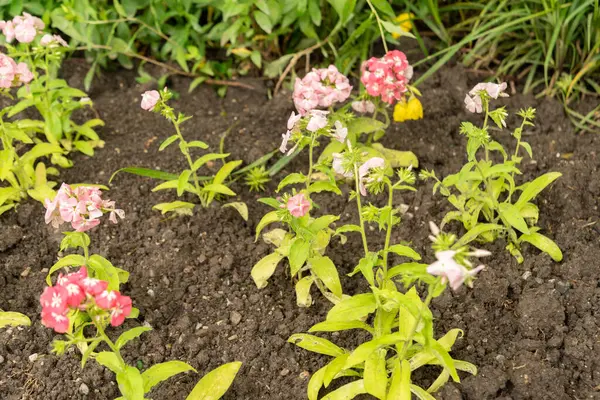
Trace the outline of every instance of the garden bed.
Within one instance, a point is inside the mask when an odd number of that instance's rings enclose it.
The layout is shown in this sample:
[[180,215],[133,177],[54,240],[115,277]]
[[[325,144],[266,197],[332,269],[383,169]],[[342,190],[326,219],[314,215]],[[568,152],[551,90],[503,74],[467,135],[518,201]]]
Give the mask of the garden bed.
[[[261,241],[254,244],[254,228],[267,207],[255,201],[259,196],[238,183],[232,186],[251,211],[246,224],[234,210],[216,205],[187,217],[167,218],[152,210],[154,204],[175,199],[174,193],[152,193],[152,180],[122,173],[114,179],[108,196],[126,211],[126,219],[117,225],[104,225],[90,232],[93,250],[130,272],[133,279],[122,288],[140,310],[139,322],[127,321],[125,328],[146,322],[154,329],[123,349],[127,361],[145,366],[172,359],[186,360],[202,374],[226,362],[238,360],[244,363],[226,399],[305,399],[308,377],[328,359],[285,342],[292,333],[303,332],[322,319],[331,305],[315,290],[313,307],[298,309],[287,269],[280,267],[266,289],[258,290],[250,277],[251,267],[271,249]],[[525,263],[519,265],[504,249],[502,243],[485,247],[494,253],[472,289],[462,288],[456,293],[447,291],[432,304],[439,333],[458,326],[465,333],[456,343],[452,356],[478,365],[478,377],[464,375],[462,384],[449,384],[435,396],[442,399],[579,399],[600,397],[599,303],[600,231],[598,204],[600,197],[600,136],[575,135],[558,102],[517,95],[503,101],[511,112],[525,106],[537,107],[536,127],[526,132],[536,161],[524,161],[524,177],[529,179],[551,170],[564,175],[538,198],[542,231],[557,242],[565,254],[564,261],[556,263],[533,247],[524,246]],[[61,235],[43,223],[44,206],[30,200],[0,217],[0,308],[27,314],[34,324],[30,327],[0,330],[0,399],[113,399],[119,395],[113,374],[92,361],[82,371],[77,353],[60,358],[49,354],[55,333],[39,324],[39,299],[48,269],[54,262]],[[135,83],[133,72],[110,73],[95,82],[90,95],[106,126],[100,131],[106,145],[92,158],[76,154],[74,168],[63,172],[60,179],[70,183],[106,183],[114,171],[125,166],[140,166],[177,172],[186,166],[175,146],[159,154],[158,147],[171,130],[167,121],[139,108],[140,95],[146,88]],[[181,79],[170,86],[182,95],[174,104],[193,119],[184,126],[185,138],[205,140],[216,151],[222,134],[229,130],[224,147],[234,158],[250,162],[279,145],[292,105],[290,92],[283,92],[268,102],[263,80],[245,80],[258,90],[231,89],[223,100],[207,85],[187,94],[188,81]],[[422,168],[434,168],[440,177],[456,171],[463,165],[465,138],[458,134],[459,122],[471,118],[463,108],[463,97],[474,83],[459,66],[444,68],[421,86],[425,119],[391,126],[382,142],[387,147],[415,152]],[[440,221],[449,206],[441,196],[432,196],[431,183],[417,182],[418,192],[399,196],[396,203],[410,206],[394,238],[409,241],[427,262],[433,259],[426,222]],[[153,399],[184,399],[200,376],[188,373],[168,380],[150,393]],[[343,275],[351,271],[362,253],[358,239],[352,237],[344,246],[336,242],[327,252]],[[324,213],[341,214],[343,223],[356,219],[355,206],[335,196],[320,195],[315,198]],[[72,86],[81,87],[86,65],[71,60],[64,73]],[[344,292],[354,294],[360,280],[343,277]],[[352,332],[341,334],[336,343],[353,347]],[[302,154],[287,169],[306,170]],[[501,143],[510,143],[509,132],[492,132]],[[265,194],[273,196],[276,182],[270,183]],[[426,384],[434,376],[415,375]]]

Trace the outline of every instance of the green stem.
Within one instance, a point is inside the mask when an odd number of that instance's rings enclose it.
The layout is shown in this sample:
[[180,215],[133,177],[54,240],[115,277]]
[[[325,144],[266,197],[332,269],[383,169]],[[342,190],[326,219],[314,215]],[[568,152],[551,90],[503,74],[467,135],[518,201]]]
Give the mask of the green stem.
[[187,148],[187,142],[182,135],[181,130],[180,132],[179,122],[172,120],[173,124],[175,128],[177,134],[181,142],[185,143],[185,150],[181,150],[182,154],[185,156],[189,166],[192,173],[194,184],[196,191],[196,193],[200,200],[201,204],[205,207],[205,203],[201,195],[201,191],[198,178],[196,172],[193,168],[193,162]]
[[375,15],[380,33],[385,52],[387,53],[388,49],[383,29],[382,22],[378,14],[371,1],[372,0],[367,0],[367,2],[373,14]]
[[315,138],[316,134],[312,132],[311,141],[309,147],[309,168],[307,176],[306,187],[308,193],[309,189],[312,179],[313,165],[313,153],[315,141]]
[[388,250],[390,242],[392,229],[393,215],[392,209],[393,203],[393,188],[390,182],[388,180],[388,191],[389,191],[387,208],[389,208],[389,215],[387,228],[385,242],[383,252],[383,263],[384,277],[387,278],[388,264],[387,265],[388,259]]
[[369,252],[365,229],[364,221],[362,213],[361,197],[358,171],[358,167],[356,163],[354,165],[354,171],[356,190],[356,199],[359,217],[361,232],[362,241],[364,250],[365,256],[368,256]]
[[[425,301],[422,305],[420,310],[419,317],[412,326],[411,331],[407,339],[403,343],[402,347],[398,353],[399,360],[403,360],[408,350],[413,339],[417,329],[422,319],[424,309],[429,307],[430,302],[433,298],[432,293],[433,291],[431,286]],[[438,283],[433,284],[433,290],[437,287]]]
[[119,350],[113,342],[106,334],[100,323],[94,322],[94,324],[100,336],[105,342],[116,356],[121,365],[121,369],[124,370],[126,365],[121,355]]

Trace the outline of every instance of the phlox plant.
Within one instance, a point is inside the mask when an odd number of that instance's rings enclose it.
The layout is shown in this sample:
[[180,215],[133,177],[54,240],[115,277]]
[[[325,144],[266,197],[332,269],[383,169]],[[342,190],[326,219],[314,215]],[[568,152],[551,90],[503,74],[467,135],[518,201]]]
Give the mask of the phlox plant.
[[[222,167],[212,176],[200,176],[197,171],[204,166],[217,160],[223,160],[228,157],[229,153],[207,153],[193,160],[191,151],[195,149],[208,150],[208,144],[199,140],[187,141],[182,134],[180,125],[191,118],[180,112],[176,113],[167,103],[173,94],[165,87],[163,91],[150,90],[143,94],[141,104],[142,109],[160,114],[172,124],[176,133],[168,137],[160,144],[159,151],[162,151],[172,144],[177,143],[181,153],[184,157],[189,167],[177,175],[144,168],[132,167],[125,168],[116,172],[111,179],[120,171],[159,179],[166,181],[153,188],[153,191],[172,189],[177,191],[177,195],[181,196],[186,192],[195,195],[202,207],[207,207],[216,199],[221,199],[226,196],[233,196],[237,195],[228,187],[230,174],[243,162],[239,160],[224,162]],[[190,202],[182,201],[171,202],[158,204],[153,207],[164,214],[170,212],[191,215],[195,204]],[[235,208],[245,220],[248,213],[245,203],[233,202],[225,205]]]
[[[343,225],[335,231],[336,235],[353,232],[361,234],[364,255],[349,275],[362,274],[370,288],[370,292],[344,296],[328,312],[326,320],[312,327],[307,334],[293,334],[288,341],[308,350],[334,357],[332,361],[314,373],[308,384],[308,400],[317,400],[322,387],[328,388],[334,379],[350,376],[351,381],[330,392],[325,399],[349,399],[367,393],[379,399],[410,399],[412,394],[421,399],[435,399],[430,395],[451,379],[459,383],[458,369],[476,374],[477,368],[468,362],[453,359],[448,353],[461,333],[460,329],[453,329],[440,338],[434,337],[433,316],[429,308],[431,301],[442,294],[447,286],[457,291],[463,283],[471,285],[474,275],[484,267],[473,268],[469,258],[489,255],[484,251],[471,251],[452,235],[443,234],[433,225],[433,239],[437,261],[430,265],[419,263],[421,256],[406,243],[391,243],[392,229],[400,223],[402,217],[393,204],[395,192],[405,190],[414,191],[415,176],[411,169],[401,168],[394,173],[383,158],[370,157],[366,154],[349,146],[341,156],[341,167],[343,172],[354,177],[355,191],[350,194],[356,201],[359,214],[358,224]],[[311,334],[317,332],[336,332],[360,328],[369,334],[370,338],[353,349],[345,349],[324,338]],[[411,380],[413,371],[428,364],[442,369],[438,377],[426,390]],[[376,251],[368,241],[366,223],[375,223],[386,233],[382,249]],[[385,206],[364,205],[361,198],[369,194],[387,193],[388,200]],[[399,257],[410,260],[390,267],[391,257]],[[426,287],[425,301],[418,295],[422,287]],[[401,283],[405,291],[398,290]]]
[[[531,108],[521,109],[517,114],[523,121],[511,134],[516,142],[514,151],[509,152],[490,135],[492,121],[501,130],[506,128],[506,120],[508,113],[504,106],[490,110],[490,101],[508,95],[504,92],[507,84],[479,83],[465,96],[465,106],[472,113],[484,113],[483,125],[479,127],[469,122],[462,122],[459,132],[467,138],[467,162],[460,171],[441,180],[437,178],[434,171],[422,171],[422,178],[435,180],[434,193],[438,191],[457,209],[447,213],[442,222],[442,226],[453,220],[461,222],[467,231],[467,235],[480,242],[492,242],[501,237],[507,242],[506,248],[521,264],[523,257],[520,249],[522,243],[527,242],[548,254],[557,262],[562,260],[562,253],[559,247],[550,239],[540,233],[537,224],[539,216],[539,209],[532,201],[541,191],[561,176],[558,172],[546,173],[529,182],[518,185],[515,177],[522,174],[519,167],[523,159],[523,152],[532,157],[531,147],[523,138],[523,131],[528,127],[534,125],[535,109]],[[495,161],[501,156],[502,162]],[[494,154],[499,155],[495,160]]]
[[[70,150],[76,149],[88,155],[93,155],[93,148],[103,145],[93,128],[104,123],[99,119],[92,119],[80,125],[72,121],[72,114],[76,110],[92,104],[84,92],[69,87],[65,81],[55,78],[65,50],[66,43],[58,35],[42,34],[44,23],[39,19],[26,13],[22,16],[17,16],[11,21],[0,21],[0,25],[6,44],[7,54],[0,54],[0,91],[2,95],[13,99],[12,89],[21,86],[16,93],[19,102],[0,110],[0,138],[2,142],[0,153],[0,181],[5,182],[8,186],[0,188],[0,214],[14,207],[23,198],[30,196],[40,202],[53,195],[54,182],[48,182],[47,175],[58,175],[58,170],[54,167],[47,167],[43,162],[39,162],[42,157],[49,157],[52,164],[65,168],[73,165],[66,156]],[[29,119],[9,120],[29,107],[35,107],[44,120]]]
[[[195,369],[185,362],[174,360],[154,365],[144,371],[126,363],[121,353],[122,348],[129,342],[152,329],[147,326],[135,327],[125,331],[114,341],[107,332],[109,326],[117,327],[123,324],[126,318],[136,318],[140,312],[132,306],[132,299],[120,293],[120,285],[129,281],[129,272],[114,266],[105,258],[96,254],[89,255],[90,238],[85,232],[100,224],[102,216],[108,213],[111,221],[116,223],[117,217],[124,218],[124,211],[116,209],[113,201],[102,199],[102,192],[94,187],[81,186],[73,188],[64,183],[53,200],[47,199],[45,221],[57,228],[64,223],[70,223],[76,231],[64,233],[60,251],[71,249],[81,249],[84,255],[70,254],[62,258],[51,267],[47,279],[47,285],[40,298],[42,324],[65,336],[65,340],[54,340],[53,352],[61,356],[71,346],[77,347],[82,355],[82,369],[90,358],[115,373],[122,400],[144,400],[153,387],[172,376]],[[191,400],[203,399],[207,396],[221,397],[229,387],[241,365],[238,361],[220,367],[203,377],[186,399]],[[59,275],[52,285],[52,275],[60,269],[77,267],[77,271]]]

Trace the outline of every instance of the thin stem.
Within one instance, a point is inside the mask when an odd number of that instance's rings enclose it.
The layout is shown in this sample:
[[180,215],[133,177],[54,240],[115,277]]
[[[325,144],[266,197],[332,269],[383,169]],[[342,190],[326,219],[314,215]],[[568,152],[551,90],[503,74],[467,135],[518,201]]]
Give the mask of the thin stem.
[[382,22],[376,10],[371,2],[371,0],[367,0],[367,2],[373,14],[375,15],[380,33],[382,40],[385,52],[388,53],[388,49],[383,29]]
[[354,165],[354,171],[356,190],[356,199],[359,217],[361,232],[362,241],[365,255],[366,257],[369,253],[368,244],[366,236],[365,227],[362,211],[361,199],[360,186],[358,171],[358,167],[356,163]]
[[387,277],[388,266],[387,261],[388,263],[388,250],[390,242],[392,229],[393,215],[392,209],[393,201],[393,188],[390,182],[388,180],[388,191],[389,191],[387,208],[389,208],[389,215],[385,241],[383,252],[383,263],[384,277]]
[[306,187],[307,193],[309,190],[309,188],[312,180],[311,175],[312,177],[313,165],[313,153],[315,141],[316,134],[312,132],[311,141],[309,147],[309,168],[307,176]]
[[122,366],[121,369],[124,370],[126,365],[121,355],[119,350],[109,337],[107,336],[102,327],[101,324],[94,322],[94,324],[97,330],[101,337],[106,343],[115,355]]
[[[411,342],[422,319],[424,309],[429,307],[430,302],[433,298],[432,293],[433,291],[431,286],[425,301],[422,305],[420,310],[419,317],[412,326],[411,331],[407,338],[403,343],[402,347],[398,354],[399,360],[403,360],[409,348],[409,343]],[[433,289],[435,289],[438,283],[437,282],[433,285]]]
[[[201,196],[201,191],[198,178],[196,172],[193,167],[193,162],[190,155],[186,145],[184,150],[182,152],[186,158],[192,174],[197,196],[198,196],[203,206],[205,206],[203,199]],[[187,143],[180,131],[179,122],[173,121],[173,124],[180,141],[187,145]]]

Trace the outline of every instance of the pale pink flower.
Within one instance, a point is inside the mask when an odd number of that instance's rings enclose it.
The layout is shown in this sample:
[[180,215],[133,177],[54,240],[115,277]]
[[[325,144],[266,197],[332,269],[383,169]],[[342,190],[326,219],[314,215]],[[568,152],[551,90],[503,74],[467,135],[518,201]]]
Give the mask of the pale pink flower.
[[146,92],[142,94],[141,108],[147,111],[151,111],[156,105],[160,99],[160,95],[158,91],[154,90],[150,91],[146,91]]
[[312,110],[310,114],[311,116],[309,121],[307,125],[307,130],[311,132],[315,132],[320,129],[324,128],[327,124],[327,119],[326,114],[328,113],[318,110]]
[[23,83],[28,83],[34,78],[33,74],[29,69],[27,64],[23,62],[19,62],[21,63],[18,63],[15,71],[18,76],[18,80]]
[[294,85],[293,101],[301,116],[318,107],[327,108],[338,102],[344,102],[350,95],[352,88],[347,77],[340,73],[334,65],[330,65],[327,69],[314,69],[301,79],[297,78]]
[[[37,30],[42,30],[45,28],[45,24],[41,19],[30,14],[26,12],[24,12],[22,17],[21,17],[24,21],[25,23],[33,25]],[[20,17],[16,17],[14,18],[18,18]]]
[[475,96],[471,97],[468,93],[465,97],[464,101],[466,109],[472,113],[482,113],[483,109],[483,107],[481,99],[479,96]]
[[36,29],[33,24],[34,23],[25,21],[16,25],[14,31],[16,39],[21,43],[31,43],[34,39],[37,33]]
[[486,91],[491,98],[496,99],[499,97],[509,97],[505,92],[508,83],[504,82],[499,84],[491,83],[479,83],[472,88],[469,92],[469,95],[473,96],[477,96],[480,91]]
[[41,38],[40,43],[40,45],[43,46],[60,45],[66,47],[68,47],[68,43],[60,36],[58,35],[54,35],[46,34]]
[[16,70],[17,66],[14,60],[10,57],[4,54],[0,53],[0,88],[10,88],[12,85],[15,78]]
[[353,172],[351,171],[346,171],[344,167],[343,166],[343,158],[344,160],[343,154],[337,153],[333,153],[332,156],[332,168],[337,174],[342,175],[347,178],[351,178],[353,176]]
[[76,216],[75,216],[72,222],[72,227],[78,232],[84,232],[93,228],[99,225],[101,220],[97,219],[80,217],[82,216],[78,215]]
[[113,224],[117,224],[118,220],[117,219],[117,215],[120,219],[124,219],[125,215],[124,211],[121,209],[114,209],[114,210],[110,212],[109,217],[109,222],[110,220]]
[[294,127],[297,122],[302,118],[302,115],[298,114],[296,115],[292,110],[292,112],[287,122],[287,127],[288,131],[291,131]]
[[285,134],[282,134],[282,142],[279,149],[281,153],[286,153],[287,149],[287,145],[291,137],[291,131],[288,130]]
[[348,128],[343,126],[341,122],[339,121],[335,121],[334,125],[334,129],[332,131],[332,136],[337,140],[343,144],[348,134]]
[[50,224],[56,229],[64,222],[60,214],[60,211],[58,207],[58,203],[56,198],[52,201],[49,199],[45,199],[45,206],[46,210],[45,217],[45,223]]
[[14,25],[12,21],[0,21],[0,28],[5,36],[6,43],[10,43],[14,40],[15,36],[15,29]]
[[358,170],[359,178],[359,190],[362,196],[366,196],[367,195],[365,184],[369,181],[365,177],[368,175],[371,169],[379,168],[383,168],[385,165],[385,159],[378,157],[373,157],[361,165]]
[[375,107],[374,103],[368,100],[362,100],[360,101],[356,101],[352,102],[351,106],[356,112],[363,113],[372,113],[375,111]]
[[447,250],[438,252],[435,254],[437,261],[427,267],[427,272],[433,275],[440,276],[442,277],[442,283],[448,283],[452,289],[456,291],[467,279],[474,276],[485,267],[481,265],[473,269],[469,270],[464,266],[456,262],[454,259],[456,252],[452,250]]
[[287,208],[291,215],[295,217],[301,217],[305,215],[309,211],[310,207],[310,200],[306,199],[303,193],[299,193],[289,198],[287,204]]

